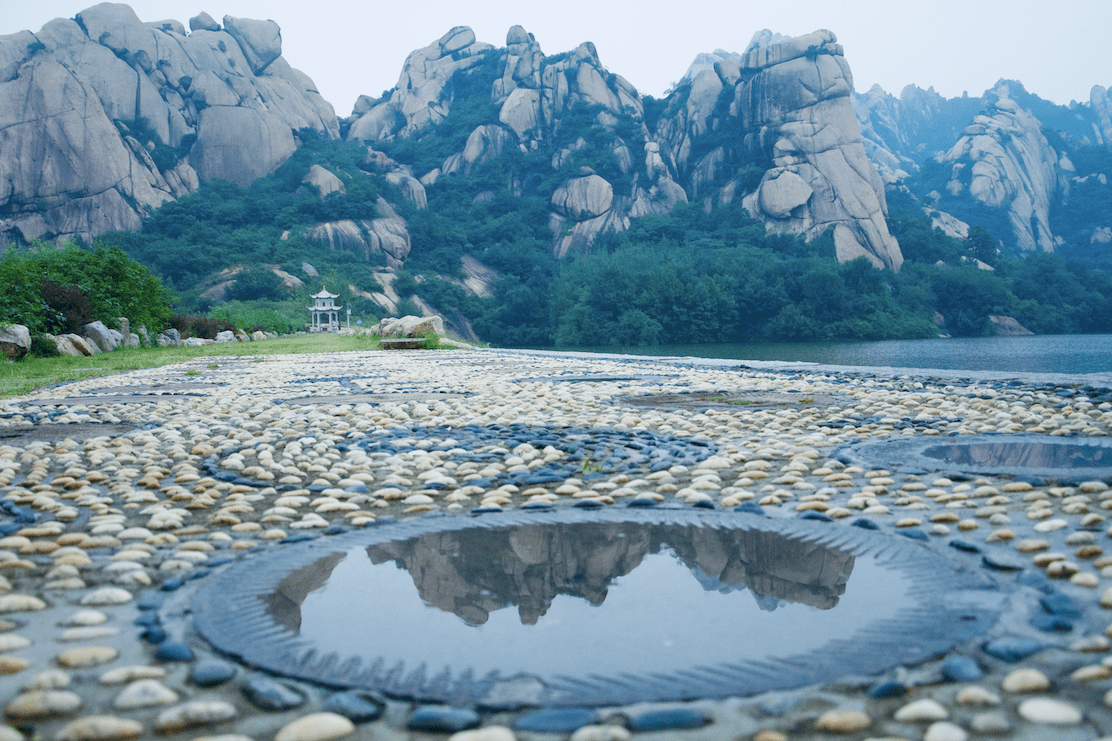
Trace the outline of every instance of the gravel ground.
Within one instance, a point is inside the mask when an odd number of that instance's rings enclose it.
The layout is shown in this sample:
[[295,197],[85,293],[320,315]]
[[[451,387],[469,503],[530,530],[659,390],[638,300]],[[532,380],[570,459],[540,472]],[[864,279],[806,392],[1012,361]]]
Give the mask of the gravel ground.
[[[1112,735],[1112,550],[1106,556],[1112,495],[1107,478],[1045,479],[1022,475],[964,475],[952,470],[870,469],[845,456],[845,445],[897,436],[936,438],[1003,432],[1104,439],[1112,425],[1112,393],[1101,379],[922,372],[901,374],[802,366],[745,368],[662,359],[465,350],[326,354],[258,359],[211,358],[49,388],[31,397],[0,400],[0,701],[7,719],[0,740],[173,738],[388,739],[435,737],[475,741],[568,737],[580,741],[652,738],[719,739],[1095,739]],[[152,626],[150,606],[186,593],[195,578],[302,538],[345,532],[389,519],[588,503],[605,508],[637,504],[759,510],[771,518],[819,518],[831,528],[871,525],[894,538],[905,534],[944,554],[956,543],[1009,594],[1008,613],[986,636],[924,663],[868,677],[752,697],[535,714],[432,707],[272,678],[219,660],[184,621]],[[630,440],[652,442],[630,458],[609,455]]]

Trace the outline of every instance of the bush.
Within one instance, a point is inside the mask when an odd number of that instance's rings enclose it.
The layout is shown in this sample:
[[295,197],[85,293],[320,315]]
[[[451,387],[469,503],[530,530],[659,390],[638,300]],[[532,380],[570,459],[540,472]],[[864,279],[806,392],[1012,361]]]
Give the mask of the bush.
[[30,354],[35,357],[54,357],[60,355],[57,345],[54,341],[41,335],[32,335],[31,340]]
[[206,339],[215,339],[219,332],[229,330],[235,331],[236,327],[231,321],[210,317],[175,315],[170,317],[169,322],[171,327],[178,330],[182,338],[196,337]]
[[47,325],[53,331],[63,333],[75,333],[95,319],[88,292],[76,285],[62,286],[48,278],[44,278],[40,289],[43,300],[54,316],[48,316]]

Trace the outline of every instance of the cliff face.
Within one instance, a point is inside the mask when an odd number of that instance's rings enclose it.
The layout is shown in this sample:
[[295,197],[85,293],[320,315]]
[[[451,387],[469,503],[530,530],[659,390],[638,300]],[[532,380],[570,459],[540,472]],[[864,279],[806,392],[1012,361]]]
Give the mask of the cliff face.
[[1004,210],[1007,214],[1018,250],[1025,252],[1037,251],[1054,252],[1055,238],[1050,229],[1050,208],[1056,192],[1068,193],[1073,166],[1065,155],[1058,155],[1041,132],[1040,122],[1009,98],[999,97],[986,115],[979,115],[964,129],[960,138],[938,161],[951,167],[951,177],[946,186],[947,195],[955,199],[967,195],[986,207]]
[[853,85],[851,72],[833,33],[822,30],[804,37],[778,39],[759,33],[736,65],[727,59],[695,75],[685,104],[657,126],[657,133],[676,171],[683,173],[690,195],[711,194],[729,171],[755,167],[764,171],[756,189],[747,193],[744,179],[730,177],[718,190],[718,199],[725,201],[744,196],[745,207],[772,230],[803,235],[809,240],[833,228],[838,258],[842,262],[865,256],[875,265],[898,270],[903,260],[897,241],[888,233],[883,185],[873,163],[868,159],[850,97]]
[[[546,57],[530,33],[514,26],[501,50],[478,42],[469,28],[458,28],[407,58],[398,84],[386,100],[361,99],[349,122],[348,139],[368,144],[424,136],[446,120],[462,99],[461,91],[488,98],[497,115],[475,127],[463,147],[430,171],[412,173],[427,185],[445,174],[466,171],[512,152],[551,154],[551,171],[559,172],[558,185],[542,195],[550,199],[554,254],[587,247],[599,233],[625,230],[634,216],[668,213],[677,203],[708,196],[726,202],[743,196],[751,213],[774,230],[814,237],[833,229],[840,260],[866,256],[876,265],[898,269],[902,260],[896,240],[887,232],[883,186],[866,154],[850,98],[853,78],[833,34],[824,31],[794,40],[763,32],[737,63],[729,53],[715,53],[702,61],[714,66],[695,74],[672,96],[652,129],[646,125],[644,100],[625,79],[606,70],[590,42],[569,53]],[[759,168],[759,185],[730,174],[743,167]],[[579,164],[594,146],[592,166]],[[585,128],[567,135],[571,119]]]
[[308,127],[330,137],[338,137],[338,123],[332,107],[318,94],[312,81],[281,58],[281,35],[277,23],[225,17],[222,26],[204,13],[190,20],[191,33],[178,21],[141,22],[128,5],[106,3],[84,10],[73,19],[54,19],[35,34],[26,30],[0,39],[0,244],[66,237],[91,238],[107,230],[138,230],[143,212],[195,189],[200,181],[222,178],[244,185],[274,170],[296,149],[295,130]]

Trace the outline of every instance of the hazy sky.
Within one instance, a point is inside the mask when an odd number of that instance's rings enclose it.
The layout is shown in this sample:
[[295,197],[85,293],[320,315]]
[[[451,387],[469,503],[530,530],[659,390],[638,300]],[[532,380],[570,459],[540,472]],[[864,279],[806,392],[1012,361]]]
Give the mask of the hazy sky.
[[[1112,0],[934,0],[930,2],[895,2],[888,0],[707,0],[690,5],[626,0],[411,0],[407,2],[308,0],[135,0],[129,3],[144,22],[174,18],[188,26],[188,19],[203,10],[219,21],[225,15],[276,20],[282,29],[284,55],[291,64],[310,75],[341,117],[348,115],[358,94],[378,95],[395,84],[406,55],[429,44],[455,25],[471,25],[480,40],[502,47],[508,27],[518,23],[534,34],[546,55],[571,50],[583,41],[594,41],[604,66],[625,77],[643,93],[659,96],[681,76],[697,53],[712,50],[742,51],[756,31],[766,28],[788,35],[800,35],[823,27],[834,31],[844,47],[859,92],[878,84],[895,95],[906,85],[933,86],[944,96],[978,95],[1001,78],[1020,79],[1030,91],[1058,103],[1087,102],[1092,85],[1112,86],[1112,46],[1106,40],[1112,24]],[[35,31],[54,17],[71,17],[93,3],[86,0],[0,0],[0,35],[27,29]]]

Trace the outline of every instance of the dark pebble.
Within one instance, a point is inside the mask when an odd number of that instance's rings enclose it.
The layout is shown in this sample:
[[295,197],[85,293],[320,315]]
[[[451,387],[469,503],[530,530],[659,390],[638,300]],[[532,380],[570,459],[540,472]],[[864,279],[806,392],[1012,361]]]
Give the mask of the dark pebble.
[[983,556],[982,560],[984,565],[991,569],[1001,571],[1019,571],[1025,569],[1025,563],[1021,560],[997,553],[990,553]]
[[156,592],[146,592],[136,600],[136,607],[140,610],[146,611],[151,610],[157,610],[161,608],[164,601],[164,597]]
[[907,687],[900,682],[891,681],[876,685],[868,690],[867,695],[872,699],[885,699],[901,697],[907,693]]
[[189,678],[192,683],[201,687],[212,687],[225,683],[235,676],[237,670],[235,666],[227,662],[217,659],[208,658],[197,662],[192,668]]
[[597,509],[605,505],[596,500],[586,499],[581,499],[571,506],[576,508],[589,509]]
[[1064,593],[1055,591],[1040,598],[1039,602],[1043,609],[1049,614],[1069,618],[1081,618],[1081,610],[1073,598]]
[[280,539],[278,543],[286,544],[302,542],[314,539],[316,536],[306,533],[299,533]]
[[415,711],[407,723],[408,730],[415,731],[453,733],[478,727],[481,721],[478,713],[472,710],[442,706],[422,706]]
[[766,516],[761,506],[753,502],[744,502],[733,509],[735,512],[739,512],[763,516]]
[[521,506],[522,510],[553,510],[555,506],[547,502],[533,501],[534,502],[529,502]]
[[799,516],[799,519],[820,521],[825,522],[833,522],[833,520],[830,516],[814,511],[806,511]]
[[1006,636],[989,641],[983,645],[983,649],[988,655],[1009,663],[1015,663],[1042,650],[1044,645],[1035,639],[1016,636]]
[[194,660],[194,652],[188,645],[180,641],[170,641],[168,640],[161,643],[155,653],[155,658],[160,661],[167,662],[187,662]]
[[1073,622],[1067,618],[1061,616],[1046,614],[1035,614],[1029,622],[1031,626],[1043,632],[1067,633],[1073,630],[1074,626]]
[[663,710],[650,711],[630,717],[629,729],[636,732],[703,728],[708,722],[708,718],[700,711],[687,708],[676,708]]
[[324,707],[324,711],[338,714],[343,716],[355,723],[363,723],[376,720],[383,715],[386,701],[370,692],[340,691],[333,694],[329,697]]
[[252,703],[261,709],[272,711],[283,711],[298,707],[305,703],[308,699],[305,694],[289,685],[277,681],[268,677],[256,675],[245,680],[241,686],[241,691]]
[[879,526],[871,520],[863,518],[858,518],[849,524],[853,526],[868,530],[880,530]]
[[897,530],[897,533],[902,536],[911,539],[921,541],[929,541],[929,536],[924,531],[912,528],[908,529],[903,529]]
[[159,588],[163,591],[175,591],[183,586],[185,582],[184,578],[180,576],[175,576],[164,581]]
[[134,625],[144,627],[154,626],[160,624],[160,617],[158,613],[153,611],[147,611],[140,614],[133,622]]
[[645,498],[636,498],[627,502],[627,507],[632,508],[655,508],[659,503],[653,499]]
[[942,675],[946,680],[955,682],[974,681],[980,679],[983,673],[976,661],[969,657],[957,655],[950,655],[944,661],[941,668]]
[[167,638],[167,633],[160,625],[151,625],[141,632],[141,638],[148,643],[155,645],[162,644]]
[[981,553],[980,547],[974,544],[963,540],[955,539],[950,541],[949,545],[957,550],[968,553],[977,554]]
[[515,721],[514,727],[519,730],[550,733],[570,733],[584,726],[598,723],[598,715],[596,711],[584,708],[568,708],[566,709],[552,709],[536,711],[522,716]]

